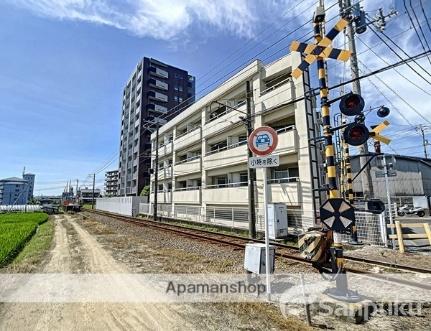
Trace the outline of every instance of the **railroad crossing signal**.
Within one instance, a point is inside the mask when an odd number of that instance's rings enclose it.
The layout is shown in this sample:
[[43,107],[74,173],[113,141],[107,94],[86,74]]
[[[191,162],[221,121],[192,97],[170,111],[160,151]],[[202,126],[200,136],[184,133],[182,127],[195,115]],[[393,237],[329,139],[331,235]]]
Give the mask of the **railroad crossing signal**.
[[297,41],[292,41],[290,48],[291,51],[296,51],[307,54],[307,55],[296,69],[292,73],[293,78],[299,78],[302,74],[318,57],[325,58],[330,58],[339,60],[343,61],[347,61],[351,55],[351,51],[336,49],[329,46],[333,40],[347,25],[348,21],[344,19],[340,19],[332,29],[323,37],[321,41],[316,44],[309,44],[301,43]]
[[345,129],[343,133],[343,137],[345,142],[350,145],[355,146],[359,146],[364,144],[369,139],[370,135],[370,133],[368,129],[364,124],[360,123],[353,122],[348,125]]
[[350,93],[343,96],[340,101],[339,106],[341,113],[347,116],[355,116],[361,114],[364,108],[365,104],[364,99],[358,94]]
[[320,208],[320,216],[321,220],[329,229],[339,233],[344,233],[348,230],[355,218],[355,214],[354,209],[345,199],[341,198],[332,198],[323,203]]

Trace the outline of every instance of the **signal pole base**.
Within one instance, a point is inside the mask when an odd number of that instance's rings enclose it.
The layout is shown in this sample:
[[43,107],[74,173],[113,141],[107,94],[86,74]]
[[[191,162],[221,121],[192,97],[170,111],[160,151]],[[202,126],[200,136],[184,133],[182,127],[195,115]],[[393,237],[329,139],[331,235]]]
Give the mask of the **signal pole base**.
[[341,290],[335,287],[336,288],[331,288],[326,290],[324,293],[325,294],[332,298],[336,300],[355,303],[360,301],[364,298],[360,295],[359,295],[357,291],[347,290]]

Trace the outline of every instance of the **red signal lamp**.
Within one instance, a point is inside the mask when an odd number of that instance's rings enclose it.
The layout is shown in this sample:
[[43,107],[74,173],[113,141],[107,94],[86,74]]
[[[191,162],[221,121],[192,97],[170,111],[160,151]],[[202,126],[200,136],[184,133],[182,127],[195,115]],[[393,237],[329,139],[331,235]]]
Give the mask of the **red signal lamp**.
[[354,122],[354,123],[349,124],[345,129],[343,135],[345,142],[350,145],[355,146],[359,146],[364,144],[369,138],[369,131],[367,127],[363,124]]
[[341,98],[339,106],[340,108],[341,113],[347,116],[355,116],[361,114],[362,110],[363,110],[365,105],[364,100],[359,94],[350,93],[346,95],[345,95]]

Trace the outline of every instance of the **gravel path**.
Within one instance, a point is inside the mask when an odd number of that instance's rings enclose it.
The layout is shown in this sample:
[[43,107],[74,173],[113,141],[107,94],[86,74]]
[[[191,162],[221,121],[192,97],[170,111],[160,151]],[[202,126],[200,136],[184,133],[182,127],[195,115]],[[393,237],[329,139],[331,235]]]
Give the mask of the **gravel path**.
[[[192,327],[180,315],[178,311],[167,305],[133,304],[83,303],[69,304],[47,303],[3,304],[0,317],[0,330],[84,330],[88,329],[97,330],[169,330]],[[97,273],[101,274],[118,273],[129,273],[130,271],[125,265],[115,260],[110,254],[106,252],[90,234],[74,221],[73,217],[66,216],[56,216],[55,223],[55,246],[51,253],[51,258],[44,268],[43,273]],[[129,284],[115,284],[126,289],[130,288]]]
[[[85,217],[79,216],[77,222],[90,232],[105,249],[110,251],[114,258],[128,265],[131,270],[141,273],[164,272],[183,273],[242,272],[243,250],[191,239],[147,227],[140,227],[103,216],[88,213]],[[183,316],[186,320],[191,321],[196,329],[253,329],[262,330],[275,329],[302,330],[310,328],[304,323],[302,311],[299,318],[292,315],[284,317],[280,313],[279,309],[273,305],[259,304],[190,304],[185,308]],[[364,325],[356,325],[344,322],[341,318],[330,316],[313,316],[313,325],[317,328],[327,328],[339,330],[426,330],[431,329],[431,309],[424,309],[422,316],[380,316],[374,317]],[[276,267],[277,272],[316,272],[309,265],[277,258]]]

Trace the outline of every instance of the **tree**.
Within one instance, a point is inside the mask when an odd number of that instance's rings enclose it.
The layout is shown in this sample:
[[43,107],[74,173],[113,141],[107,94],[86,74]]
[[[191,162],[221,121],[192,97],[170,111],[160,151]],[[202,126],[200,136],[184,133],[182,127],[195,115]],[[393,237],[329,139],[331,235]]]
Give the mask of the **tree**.
[[149,196],[150,194],[150,186],[146,185],[148,186],[143,187],[142,192],[141,190],[140,196]]

